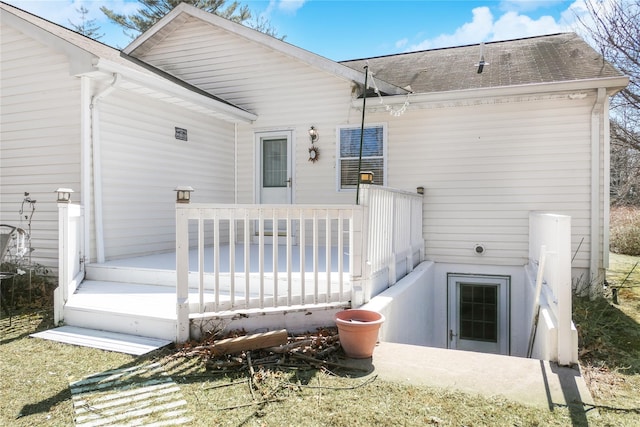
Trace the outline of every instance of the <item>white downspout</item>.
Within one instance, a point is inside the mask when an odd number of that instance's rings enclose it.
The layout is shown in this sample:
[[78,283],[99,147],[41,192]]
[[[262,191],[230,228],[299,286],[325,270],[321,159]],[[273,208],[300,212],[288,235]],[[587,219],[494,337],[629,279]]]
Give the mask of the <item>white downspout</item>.
[[603,268],[608,270],[609,266],[610,227],[610,171],[611,167],[610,144],[610,131],[609,108],[609,103],[610,99],[607,95],[604,102],[603,113],[603,136],[604,142],[603,147],[604,160],[604,197],[603,238],[602,246],[603,256]]
[[591,241],[590,246],[590,277],[589,294],[594,296],[594,291],[598,289],[597,284],[599,280],[599,252],[601,248],[600,241],[600,207],[601,203],[600,190],[600,162],[601,158],[600,153],[601,132],[603,127],[601,124],[606,96],[606,88],[598,88],[596,100],[592,109],[591,120],[591,216],[590,237]]
[[104,244],[104,237],[102,207],[102,182],[100,150],[100,118],[98,105],[100,101],[111,93],[116,87],[120,80],[120,75],[114,72],[113,79],[110,85],[91,99],[92,121],[93,161],[94,208],[96,241],[96,259],[98,263],[105,263]]
[[91,79],[87,76],[82,76],[81,79],[81,181],[81,201],[84,208],[84,252],[82,255],[87,263],[91,258],[91,233],[91,207],[92,203],[91,184],[91,139],[92,135],[91,122]]
[[237,121],[234,125],[234,204],[238,204],[238,124]]

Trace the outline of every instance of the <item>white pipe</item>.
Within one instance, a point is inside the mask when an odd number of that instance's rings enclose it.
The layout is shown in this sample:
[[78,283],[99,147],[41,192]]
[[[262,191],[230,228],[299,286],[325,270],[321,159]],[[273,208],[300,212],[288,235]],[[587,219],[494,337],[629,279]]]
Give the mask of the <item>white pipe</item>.
[[[600,141],[602,113],[606,96],[606,88],[598,88],[597,95],[591,114],[591,201],[590,248],[590,282],[591,284],[598,280],[599,269],[600,233],[600,206],[601,202],[600,193]],[[588,288],[591,291],[592,285]]]
[[87,76],[82,76],[81,79],[81,168],[81,201],[84,208],[84,232],[83,254],[85,261],[89,262],[91,258],[91,207],[92,202],[91,185],[91,139],[92,135],[91,122],[91,79]]
[[234,125],[234,204],[238,204],[238,124],[237,121]]
[[98,263],[102,263],[105,261],[104,246],[104,237],[102,207],[102,182],[100,150],[100,128],[99,101],[107,96],[114,91],[120,80],[120,75],[115,72],[113,80],[110,85],[101,92],[95,95],[91,100],[92,118],[93,166],[94,199],[96,246],[96,258]]
[[603,137],[604,141],[603,146],[603,155],[604,171],[603,175],[604,181],[604,199],[603,204],[604,208],[603,221],[603,240],[602,244],[603,258],[603,268],[608,270],[609,266],[610,225],[610,170],[611,166],[610,147],[610,135],[609,106],[609,97],[606,97],[604,102],[603,115]]

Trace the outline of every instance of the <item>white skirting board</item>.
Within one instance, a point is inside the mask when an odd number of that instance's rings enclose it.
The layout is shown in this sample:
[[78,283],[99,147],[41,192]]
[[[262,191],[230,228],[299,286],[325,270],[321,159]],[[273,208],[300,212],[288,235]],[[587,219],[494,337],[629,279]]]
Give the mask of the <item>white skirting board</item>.
[[36,333],[29,335],[32,337],[45,339],[69,344],[94,348],[139,356],[169,345],[173,341],[131,335],[90,329],[71,326],[60,327]]

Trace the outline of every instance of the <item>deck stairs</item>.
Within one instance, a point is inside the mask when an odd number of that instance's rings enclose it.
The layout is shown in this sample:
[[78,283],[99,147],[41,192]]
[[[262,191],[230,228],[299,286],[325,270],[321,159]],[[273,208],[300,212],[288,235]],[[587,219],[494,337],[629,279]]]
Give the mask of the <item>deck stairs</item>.
[[85,278],[74,294],[70,295],[64,309],[64,325],[170,340],[174,341],[176,324],[175,270],[148,269],[93,264],[86,266]]

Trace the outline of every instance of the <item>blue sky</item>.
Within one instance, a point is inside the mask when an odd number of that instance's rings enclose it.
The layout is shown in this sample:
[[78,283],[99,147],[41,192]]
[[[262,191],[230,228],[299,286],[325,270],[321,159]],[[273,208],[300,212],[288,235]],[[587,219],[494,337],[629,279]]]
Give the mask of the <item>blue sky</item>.
[[[427,0],[394,1],[390,0],[252,0],[241,2],[248,5],[254,15],[267,18],[280,36],[284,35],[286,42],[336,61],[369,57],[419,50],[479,43],[576,30],[576,14],[584,13],[583,0],[489,0],[479,1],[451,0],[447,1]],[[70,28],[69,21],[80,23],[80,16],[77,10],[82,4],[90,11],[89,16],[105,35],[100,41],[122,49],[131,41],[120,28],[109,23],[99,9],[102,5],[121,13],[133,13],[139,8],[138,1],[132,0],[3,0],[8,3]]]

